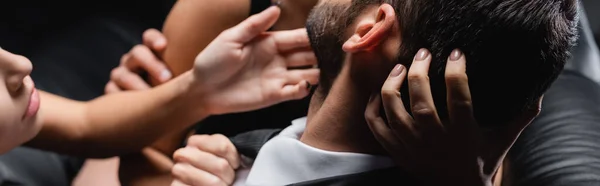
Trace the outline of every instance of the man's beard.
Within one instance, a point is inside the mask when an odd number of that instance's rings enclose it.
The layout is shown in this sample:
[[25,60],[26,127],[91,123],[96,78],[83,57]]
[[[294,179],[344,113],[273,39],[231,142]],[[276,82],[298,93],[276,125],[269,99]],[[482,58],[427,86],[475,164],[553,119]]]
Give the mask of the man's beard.
[[324,3],[314,8],[309,15],[306,25],[311,46],[314,51],[321,72],[319,85],[321,93],[328,94],[333,82],[340,72],[344,63],[345,57],[345,52],[341,49],[345,40],[344,36],[348,28],[360,14],[370,5],[380,4],[382,0],[352,0],[352,2],[343,4],[337,3]]

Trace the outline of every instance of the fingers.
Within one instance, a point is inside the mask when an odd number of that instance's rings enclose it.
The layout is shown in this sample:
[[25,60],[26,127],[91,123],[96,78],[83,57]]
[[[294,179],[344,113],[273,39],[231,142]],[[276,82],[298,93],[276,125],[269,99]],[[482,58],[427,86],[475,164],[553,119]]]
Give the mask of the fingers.
[[387,127],[385,121],[380,116],[381,97],[377,94],[371,95],[371,97],[365,111],[365,118],[370,129],[374,135],[376,139],[400,165],[406,164],[404,156],[407,153],[403,143],[397,137],[391,129]]
[[224,32],[228,40],[239,43],[246,43],[253,39],[260,34],[268,30],[277,20],[280,14],[281,10],[275,6],[271,6],[271,7],[263,11],[248,18],[239,24],[225,31]]
[[298,83],[293,85],[286,85],[279,91],[278,100],[283,101],[294,100],[303,98],[310,94],[310,83],[307,81],[302,81]]
[[403,65],[399,64],[394,67],[387,79],[382,86],[381,95],[385,112],[390,126],[398,136],[406,140],[411,139],[411,136],[418,135],[414,128],[412,119],[406,110],[400,95],[400,89],[405,79],[407,71]]
[[445,73],[445,80],[447,92],[447,104],[450,121],[450,125],[454,127],[459,127],[461,129],[466,129],[462,127],[466,127],[475,131],[479,131],[476,128],[478,127],[475,121],[473,114],[472,104],[470,91],[468,83],[468,78],[466,72],[466,60],[461,50],[455,49],[451,54],[447,61]]
[[130,72],[123,67],[118,67],[114,69],[113,69],[110,76],[111,82],[114,82],[120,89],[129,90],[142,90],[149,89],[150,87],[138,74]]
[[434,103],[432,96],[428,74],[431,60],[431,55],[427,49],[421,49],[416,55],[409,71],[408,72],[409,94],[411,107],[414,120],[420,125],[415,127],[424,127],[428,129],[439,128],[441,125]]
[[227,160],[232,169],[237,169],[240,164],[239,155],[235,147],[232,142],[228,138],[224,136],[219,134],[213,135],[195,135],[189,138],[187,144],[188,146],[192,146],[197,148],[202,151],[210,153]]
[[220,186],[224,186],[229,185],[220,179],[220,178],[202,170],[194,168],[192,165],[185,163],[178,163],[173,166],[172,170],[172,174],[175,179],[179,182],[185,185],[194,185]]
[[119,92],[123,91],[113,82],[111,81],[109,82],[108,82],[105,88],[105,93],[108,94]]
[[367,105],[365,112],[365,118],[370,128],[380,143],[388,143],[396,140],[394,135],[392,131],[387,127],[384,121],[380,116],[381,97],[375,94],[371,96]]
[[156,79],[161,82],[165,82],[172,78],[172,75],[164,63],[160,60],[157,57],[147,46],[141,45],[136,45],[128,54],[129,56],[124,58],[122,62],[122,66],[125,66],[128,70],[133,72],[141,70],[148,72],[151,77]]
[[147,30],[143,33],[143,44],[146,46],[150,47],[153,51],[157,53],[161,53],[166,47],[167,43],[167,41],[164,35],[159,31],[155,29],[152,28]]
[[285,58],[286,63],[288,68],[293,67],[313,66],[317,64],[317,60],[315,55],[313,51],[312,50],[307,48],[308,49],[303,50],[295,51],[286,55]]
[[300,83],[304,81],[307,81],[312,85],[318,84],[320,72],[320,70],[315,68],[311,68],[311,69],[288,70],[287,75],[287,81],[286,85],[294,85]]
[[[174,159],[178,162],[175,166],[179,165],[178,169],[173,168],[173,175],[183,183],[191,185],[228,185],[233,182],[235,175],[234,171],[239,165],[239,155],[235,147],[228,138],[219,134],[214,135],[196,135],[189,138],[187,142],[188,147],[178,150],[174,155]],[[217,177],[218,181],[214,181],[213,177]]]
[[311,86],[312,85],[318,84],[320,72],[320,70],[315,68],[310,69],[288,70],[287,75],[287,81],[283,87],[282,87],[277,96],[277,99],[281,101],[294,100],[303,98],[309,95]]
[[178,180],[173,180],[172,184],[170,185],[173,186],[191,186],[189,185],[184,183]]
[[193,147],[187,147],[177,150],[174,154],[174,160],[179,163],[185,163],[190,165],[199,170],[204,171],[220,178],[221,180],[229,185],[233,182],[235,176],[234,169],[229,164],[227,160],[223,158],[219,157],[207,152],[202,151],[197,148]]
[[310,44],[306,29],[303,28],[299,29],[284,31],[272,32],[277,47],[280,52],[283,52],[298,48],[310,47]]

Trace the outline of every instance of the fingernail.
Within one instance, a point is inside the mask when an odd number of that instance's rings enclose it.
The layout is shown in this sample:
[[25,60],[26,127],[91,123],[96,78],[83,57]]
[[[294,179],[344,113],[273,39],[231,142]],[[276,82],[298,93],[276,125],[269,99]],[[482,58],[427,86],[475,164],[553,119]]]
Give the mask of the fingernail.
[[305,81],[305,82],[307,86],[307,90],[311,90],[312,86],[308,81]]
[[158,39],[156,42],[155,40],[154,47],[156,47],[162,46],[166,43],[166,39],[162,38]]
[[179,163],[177,163],[172,167],[172,171],[175,172],[184,172],[186,168],[185,166]]
[[160,75],[160,79],[163,81],[166,81],[170,79],[171,77],[172,79],[172,75],[170,71],[166,69],[162,71]]
[[429,53],[427,49],[420,49],[417,54],[415,59],[419,61],[425,60],[429,55]]
[[276,6],[281,7],[281,0],[279,0],[275,2],[272,2],[271,6]]
[[396,77],[400,75],[404,68],[404,66],[400,64],[397,64],[393,69],[391,73],[390,72],[390,77]]
[[456,50],[453,50],[450,56],[450,60],[452,61],[456,61],[460,59],[462,56],[462,52],[458,49],[454,49]]

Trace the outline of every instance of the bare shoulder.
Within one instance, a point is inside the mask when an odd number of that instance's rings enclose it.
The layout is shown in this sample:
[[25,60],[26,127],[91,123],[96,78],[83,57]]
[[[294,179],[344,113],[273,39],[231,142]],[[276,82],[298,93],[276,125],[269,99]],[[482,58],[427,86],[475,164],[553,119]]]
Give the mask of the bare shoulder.
[[231,16],[244,18],[248,16],[250,13],[251,0],[221,0],[217,1],[211,0],[178,0],[174,6],[174,9],[178,7],[184,7],[208,13],[213,13],[216,15],[225,15],[225,17],[231,17]]
[[234,26],[248,17],[250,13],[250,0],[179,0],[174,6],[168,16],[164,24],[163,31],[168,41],[168,45],[163,56],[164,60],[176,76],[192,68],[194,57],[201,51],[220,33],[224,30]]

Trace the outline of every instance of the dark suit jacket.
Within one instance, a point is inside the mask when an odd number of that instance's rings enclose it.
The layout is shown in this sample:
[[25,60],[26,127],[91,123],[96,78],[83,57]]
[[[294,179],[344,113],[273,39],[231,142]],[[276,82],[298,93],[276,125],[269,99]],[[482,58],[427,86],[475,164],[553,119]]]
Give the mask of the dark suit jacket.
[[407,186],[413,186],[420,185],[412,178],[406,173],[399,169],[394,167],[394,168],[383,169],[354,174],[344,175],[314,180],[298,183],[292,184],[289,186],[366,186],[370,185],[383,186],[396,186],[400,185]]

